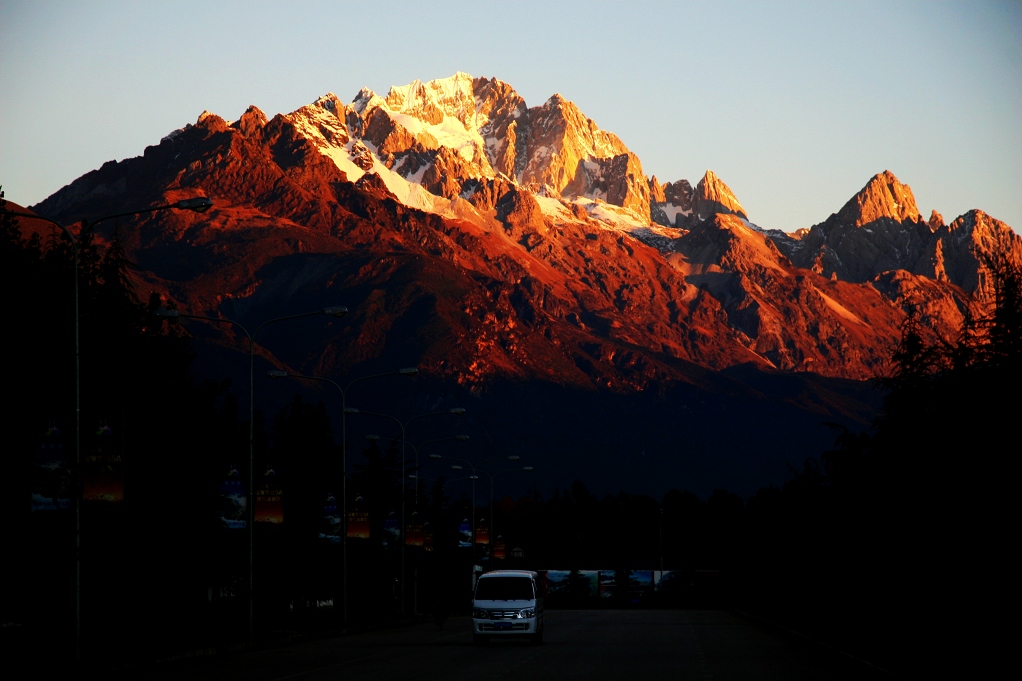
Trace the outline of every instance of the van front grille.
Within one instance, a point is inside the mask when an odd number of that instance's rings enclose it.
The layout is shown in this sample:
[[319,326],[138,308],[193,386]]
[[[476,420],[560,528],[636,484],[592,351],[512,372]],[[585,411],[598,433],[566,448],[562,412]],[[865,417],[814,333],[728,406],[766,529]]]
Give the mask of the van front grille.
[[491,610],[490,613],[490,619],[513,619],[517,618],[520,611],[516,610],[508,610],[504,611],[500,610]]

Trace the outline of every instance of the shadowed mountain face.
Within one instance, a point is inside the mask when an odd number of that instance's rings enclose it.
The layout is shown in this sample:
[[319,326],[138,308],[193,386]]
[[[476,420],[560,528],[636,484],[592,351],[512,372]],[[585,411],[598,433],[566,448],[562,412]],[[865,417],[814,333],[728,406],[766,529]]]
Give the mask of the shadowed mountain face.
[[[839,212],[804,235],[764,231],[752,224],[732,191],[709,170],[694,190],[686,180],[665,184],[643,177],[638,158],[559,95],[532,109],[506,83],[462,75],[393,89],[385,99],[364,89],[349,106],[330,94],[293,113],[268,119],[254,106],[232,124],[209,112],[138,156],[88,173],[33,208],[64,223],[197,195],[210,196],[216,207],[204,215],[168,211],[114,225],[140,269],[145,288],[158,289],[191,313],[228,316],[253,325],[278,314],[343,303],[353,311],[345,320],[311,334],[274,333],[265,361],[308,373],[343,379],[414,363],[430,376],[432,395],[473,399],[498,431],[519,432],[566,472],[581,454],[570,449],[581,438],[608,460],[600,479],[615,481],[611,451],[655,451],[665,470],[700,470],[698,485],[754,485],[782,474],[784,460],[798,461],[828,443],[821,421],[867,422],[875,400],[854,383],[882,372],[908,315],[916,315],[934,336],[955,333],[972,291],[982,289],[984,252],[1019,251],[1019,239],[1004,225],[975,210],[947,226],[922,222],[909,189],[888,172],[878,176]],[[573,415],[568,419],[525,417],[538,403]],[[700,404],[717,405],[696,421],[685,418]],[[622,433],[588,440],[613,425]]]

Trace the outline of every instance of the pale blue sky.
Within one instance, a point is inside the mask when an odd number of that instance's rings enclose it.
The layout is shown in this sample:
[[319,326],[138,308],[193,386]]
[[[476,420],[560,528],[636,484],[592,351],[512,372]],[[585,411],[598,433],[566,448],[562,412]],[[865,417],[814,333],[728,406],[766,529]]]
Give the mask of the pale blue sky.
[[912,187],[922,212],[935,208],[949,220],[971,208],[980,208],[1020,230],[1022,221],[1022,2],[610,3],[483,3],[479,2],[233,3],[3,2],[0,6],[0,181],[11,200],[31,205],[104,161],[134,156],[207,109],[233,120],[251,103],[271,115],[296,109],[330,90],[349,102],[363,85],[384,93],[390,85],[448,76],[458,70],[505,79],[533,106],[557,92],[574,102],[602,128],[615,132],[642,159],[644,170],[662,180],[697,179],[710,167],[732,187],[756,224],[789,231],[825,220],[876,173],[888,168]]

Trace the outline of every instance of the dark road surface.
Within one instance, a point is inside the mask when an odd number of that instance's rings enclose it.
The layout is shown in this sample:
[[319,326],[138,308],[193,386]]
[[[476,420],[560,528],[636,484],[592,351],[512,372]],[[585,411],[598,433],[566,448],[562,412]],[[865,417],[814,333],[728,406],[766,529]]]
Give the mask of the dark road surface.
[[255,680],[262,681],[348,679],[434,679],[443,681],[505,679],[669,679],[718,680],[881,679],[889,676],[858,661],[776,630],[765,628],[729,612],[702,610],[676,611],[591,611],[548,611],[546,623],[546,644],[536,646],[525,642],[499,641],[483,647],[472,646],[468,617],[452,618],[440,633],[433,624],[310,641],[254,652],[204,658],[124,671],[118,678]]

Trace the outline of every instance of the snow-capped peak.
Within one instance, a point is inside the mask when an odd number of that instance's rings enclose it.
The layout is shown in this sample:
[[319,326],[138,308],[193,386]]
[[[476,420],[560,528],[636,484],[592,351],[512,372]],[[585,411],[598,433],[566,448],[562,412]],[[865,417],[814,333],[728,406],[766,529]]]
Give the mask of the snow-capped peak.
[[363,115],[366,111],[379,106],[386,102],[371,89],[363,87],[352,101],[352,106],[356,113]]
[[386,103],[391,111],[413,115],[429,122],[435,122],[438,113],[456,118],[469,130],[477,127],[475,120],[476,108],[472,76],[460,71],[450,77],[423,82],[416,80],[406,86],[396,86],[391,88],[386,98]]
[[[531,110],[513,87],[497,79],[477,78],[460,71],[449,77],[391,87],[384,98],[369,88],[362,88],[348,106],[343,106],[331,92],[288,116],[298,129],[353,180],[370,171],[379,175],[393,194],[408,205],[444,213],[459,200],[478,204],[477,189],[490,182],[480,196],[488,196],[512,186],[528,187],[531,193],[550,199],[551,218],[596,220],[616,229],[650,225],[650,191],[639,160],[615,134],[601,129],[571,102],[558,94]],[[563,207],[579,201],[584,202],[571,209]]]
[[332,92],[329,92],[324,95],[316,99],[313,105],[318,106],[333,112],[336,113],[335,114],[344,109],[338,96]]

